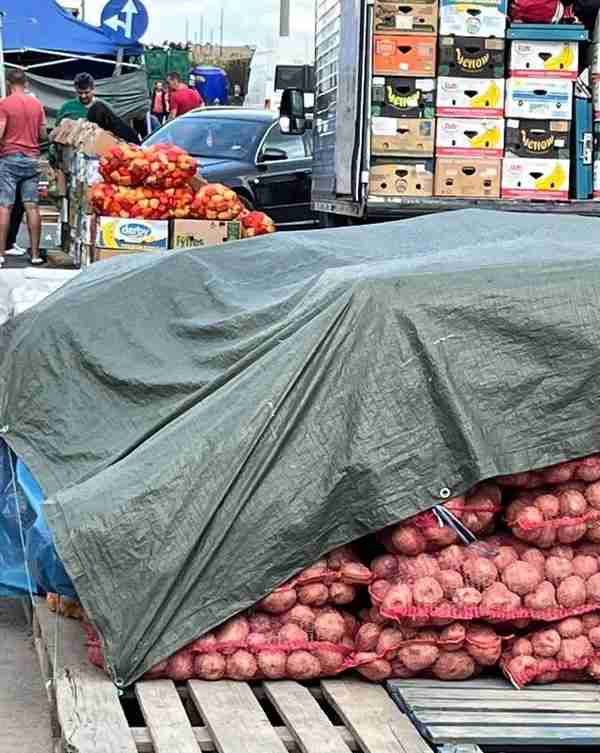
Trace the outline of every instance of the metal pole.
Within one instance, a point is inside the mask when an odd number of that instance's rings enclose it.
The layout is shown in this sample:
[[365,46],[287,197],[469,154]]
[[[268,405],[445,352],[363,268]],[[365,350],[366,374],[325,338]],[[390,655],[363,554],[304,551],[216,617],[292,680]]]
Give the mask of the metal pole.
[[290,0],[280,0],[280,37],[290,37]]
[[81,0],[81,21],[85,21],[85,14],[86,4],[85,0]]
[[200,20],[200,44],[204,46],[204,17],[205,16],[201,15]]
[[185,23],[185,37],[186,45],[189,41],[189,18],[186,18]]
[[222,5],[221,7],[220,22],[220,58],[224,57],[223,56],[223,46],[224,24],[224,9]]
[[3,38],[4,18],[5,14],[4,11],[0,11],[0,96],[5,99],[6,95],[6,83],[5,70],[4,59]]

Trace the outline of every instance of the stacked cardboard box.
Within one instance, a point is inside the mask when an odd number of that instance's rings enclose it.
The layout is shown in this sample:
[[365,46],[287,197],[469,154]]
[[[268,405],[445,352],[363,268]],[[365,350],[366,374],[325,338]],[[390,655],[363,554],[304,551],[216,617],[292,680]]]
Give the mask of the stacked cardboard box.
[[574,41],[558,41],[512,39],[510,47],[506,102],[507,131],[502,183],[502,197],[511,199],[564,200],[569,198],[571,158],[571,128],[574,82],[578,74],[578,43]]
[[597,22],[595,30],[593,43],[591,46],[592,51],[591,58],[591,68],[593,112],[594,154],[593,171],[593,199],[600,199],[600,24]]
[[504,101],[506,0],[477,1],[464,3],[453,0],[441,0],[438,53],[436,162],[435,167],[435,195],[445,197],[498,198],[500,194],[501,161],[504,142]]
[[407,3],[389,2],[385,0],[375,0],[375,24],[373,70],[370,192],[374,195],[399,195],[409,197],[431,197],[433,190],[433,165],[435,126],[435,76],[438,10],[437,0],[411,0]]

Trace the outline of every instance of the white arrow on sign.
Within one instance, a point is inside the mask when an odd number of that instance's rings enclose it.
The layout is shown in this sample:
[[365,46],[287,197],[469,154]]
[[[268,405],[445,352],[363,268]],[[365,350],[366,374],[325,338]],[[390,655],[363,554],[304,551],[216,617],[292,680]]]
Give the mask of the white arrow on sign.
[[[104,24],[115,31],[122,29],[125,37],[131,38],[133,31],[133,16],[139,12],[133,0],[127,0],[127,1],[119,13],[105,20]],[[119,15],[125,14],[125,21],[120,20]]]

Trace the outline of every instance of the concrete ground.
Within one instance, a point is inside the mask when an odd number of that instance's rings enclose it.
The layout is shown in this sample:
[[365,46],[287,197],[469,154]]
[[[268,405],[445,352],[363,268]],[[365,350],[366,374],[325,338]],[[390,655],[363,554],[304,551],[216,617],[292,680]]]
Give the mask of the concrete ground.
[[38,661],[21,603],[15,599],[0,599],[0,753],[52,753],[53,747],[49,705],[41,677]]

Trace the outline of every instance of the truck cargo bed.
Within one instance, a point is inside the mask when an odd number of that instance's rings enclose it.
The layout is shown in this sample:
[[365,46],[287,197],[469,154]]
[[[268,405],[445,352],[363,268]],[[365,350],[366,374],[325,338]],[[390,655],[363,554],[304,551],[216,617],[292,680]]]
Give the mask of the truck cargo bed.
[[600,201],[593,200],[553,202],[548,201],[481,199],[437,198],[370,197],[367,206],[368,216],[374,218],[379,217],[393,220],[393,216],[416,215],[470,208],[488,209],[505,211],[547,214],[563,214],[600,217]]

